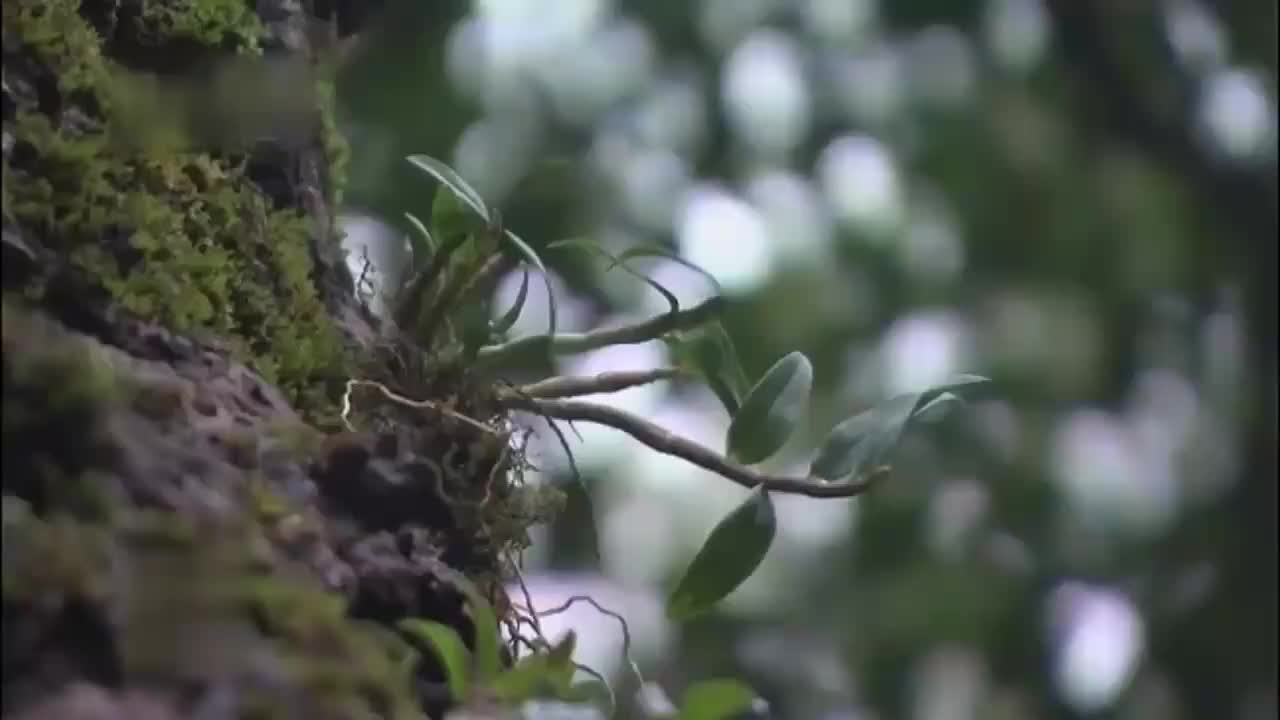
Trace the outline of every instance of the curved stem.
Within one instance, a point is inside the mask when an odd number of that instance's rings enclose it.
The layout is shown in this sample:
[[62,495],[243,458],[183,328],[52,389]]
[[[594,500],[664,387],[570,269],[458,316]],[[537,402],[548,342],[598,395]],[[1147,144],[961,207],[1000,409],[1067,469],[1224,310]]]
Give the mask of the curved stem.
[[818,479],[772,475],[735,463],[707,448],[677,435],[638,416],[619,409],[587,402],[530,397],[509,391],[499,395],[499,401],[508,408],[527,411],[562,420],[592,422],[622,431],[644,444],[662,453],[683,459],[748,488],[763,486],[769,491],[821,498],[854,497],[864,492],[889,470],[883,466],[847,482],[829,483]]

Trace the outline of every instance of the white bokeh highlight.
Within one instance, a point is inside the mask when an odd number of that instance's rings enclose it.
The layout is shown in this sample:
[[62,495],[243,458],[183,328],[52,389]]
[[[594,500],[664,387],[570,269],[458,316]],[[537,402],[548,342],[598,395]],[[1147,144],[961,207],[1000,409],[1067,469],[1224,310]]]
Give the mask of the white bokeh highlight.
[[1144,650],[1145,630],[1143,620],[1131,602],[1123,595],[1112,589],[1072,581],[1059,585],[1050,596],[1047,607],[1051,641],[1055,647],[1053,677],[1063,698],[1079,712],[1094,713],[1110,707],[1132,681]]
[[689,189],[681,209],[676,232],[681,256],[714,276],[728,295],[746,294],[762,286],[768,278],[772,267],[768,227],[763,216],[755,207],[718,185],[701,184]]
[[808,85],[798,48],[791,38],[777,31],[761,30],[752,33],[730,55],[723,71],[722,98],[731,128],[747,146],[767,156],[784,155],[798,145],[808,133],[811,111]]

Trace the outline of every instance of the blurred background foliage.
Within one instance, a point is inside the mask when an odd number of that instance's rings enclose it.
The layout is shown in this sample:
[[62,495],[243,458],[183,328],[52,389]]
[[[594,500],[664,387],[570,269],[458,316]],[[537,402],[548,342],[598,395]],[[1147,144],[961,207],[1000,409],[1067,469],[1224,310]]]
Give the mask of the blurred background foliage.
[[[826,428],[889,395],[926,386],[959,371],[992,376],[998,391],[937,426],[911,434],[891,480],[860,500],[779,499],[779,538],[759,571],[711,617],[677,628],[662,619],[661,600],[709,530],[746,491],[613,432],[584,426],[569,437],[583,475],[579,486],[549,432],[533,440],[534,481],[560,484],[571,493],[568,509],[525,556],[526,581],[541,607],[585,591],[629,618],[641,669],[674,696],[692,681],[731,674],[751,682],[777,718],[944,720],[1101,717],[1166,719],[1276,718],[1276,3],[1263,1],[953,0],[696,0],[478,0],[474,2],[389,2],[339,79],[344,125],[353,147],[344,217],[353,260],[365,249],[384,279],[405,263],[403,211],[427,218],[434,187],[402,159],[421,152],[449,160],[532,245],[586,235],[617,251],[640,242],[663,242],[716,275],[730,300],[726,323],[753,377],[791,349],[813,358],[817,383],[807,431],[774,467],[799,470]],[[582,255],[549,253],[569,329],[584,329],[662,311],[661,297]],[[607,399],[719,449],[728,419],[706,389],[665,384]],[[578,628],[578,659],[618,676],[619,629],[587,608],[547,629]],[[664,365],[666,349],[654,342],[567,358],[556,370],[583,373]],[[671,262],[643,266],[689,304],[708,294],[705,282]],[[527,333],[545,327],[545,295],[520,320]],[[498,291],[503,309],[518,284],[513,277]]]

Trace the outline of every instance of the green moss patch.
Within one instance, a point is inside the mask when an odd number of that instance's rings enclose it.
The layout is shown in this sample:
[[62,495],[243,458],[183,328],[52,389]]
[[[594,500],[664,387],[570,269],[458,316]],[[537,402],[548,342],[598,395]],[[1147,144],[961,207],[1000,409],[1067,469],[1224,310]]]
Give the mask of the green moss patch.
[[[73,0],[17,0],[5,3],[6,52],[29,53],[54,74],[63,103],[83,108],[74,121],[47,115],[44,107],[19,107],[13,122],[5,122],[15,141],[4,165],[4,213],[49,248],[99,282],[127,309],[181,332],[210,334],[230,343],[236,356],[282,388],[299,409],[310,416],[323,415],[340,394],[346,363],[339,338],[316,292],[308,243],[315,233],[310,221],[295,209],[274,207],[246,174],[244,156],[165,149],[163,142],[144,149],[126,142],[104,117],[114,99],[100,40]],[[251,51],[262,28],[240,0],[193,0],[189,2],[142,2],[139,17],[149,33],[172,34],[217,46],[228,42]],[[334,165],[342,163],[346,149],[334,127],[325,126],[324,145]]]
[[140,28],[156,41],[161,42],[169,38],[187,38],[209,46],[228,46],[245,52],[256,52],[264,28],[245,0],[143,0],[140,4]]

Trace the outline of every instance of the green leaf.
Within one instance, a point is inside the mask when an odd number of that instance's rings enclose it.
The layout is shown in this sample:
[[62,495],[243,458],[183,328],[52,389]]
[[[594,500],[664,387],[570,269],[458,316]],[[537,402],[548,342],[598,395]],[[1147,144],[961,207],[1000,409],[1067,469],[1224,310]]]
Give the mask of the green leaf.
[[571,660],[575,637],[571,630],[559,644],[545,652],[541,652],[525,657],[512,668],[498,676],[489,686],[498,697],[507,703],[518,703],[534,697],[550,696],[563,698],[572,689],[572,680],[576,669]]
[[723,294],[719,281],[709,272],[697,265],[681,257],[675,252],[660,246],[649,244],[643,244],[627,249],[617,258],[616,263],[622,263],[632,258],[645,257],[655,257],[667,259],[675,262],[694,271],[709,281],[717,295]]
[[455,195],[467,205],[488,224],[491,218],[491,213],[478,192],[469,184],[454,169],[442,162],[429,156],[419,154],[408,156],[407,161],[416,167],[430,175],[447,187]]
[[455,701],[464,702],[468,695],[470,684],[470,655],[463,641],[451,627],[432,621],[417,619],[404,619],[397,624],[400,629],[429,646],[444,667],[447,684]]
[[414,271],[421,271],[435,254],[437,248],[435,240],[421,220],[411,213],[405,212],[404,216],[415,232],[409,235],[412,252],[413,267]]
[[812,385],[813,373],[811,364],[803,353],[791,352],[772,366],[750,391],[730,424],[727,436],[727,453],[732,459],[749,464],[759,462],[769,457],[784,445],[805,413]]
[[549,324],[548,337],[555,335],[557,328],[557,305],[551,282],[550,274],[535,250],[519,237],[510,231],[505,231],[505,236],[525,259],[541,271],[547,293],[549,309]]
[[499,335],[506,333],[515,325],[527,299],[529,276],[528,269],[524,268],[520,287],[512,307],[505,312],[500,318],[492,323],[492,331]]
[[468,362],[475,359],[480,348],[489,341],[492,335],[490,319],[491,315],[491,305],[487,298],[474,297],[464,300],[457,311],[460,328],[459,338],[462,346],[462,357]]
[[437,192],[432,204],[432,212],[431,219],[434,236],[440,239],[443,246],[447,250],[440,256],[446,256],[477,235],[482,227],[477,219],[454,194],[446,192]]
[[755,698],[755,693],[751,688],[738,681],[730,679],[717,679],[698,683],[689,688],[683,696],[677,720],[725,720],[749,710]]
[[546,657],[544,652],[524,657],[513,667],[501,674],[489,685],[489,689],[502,701],[508,703],[519,703],[539,695],[550,683]]
[[562,668],[567,666],[572,667],[572,655],[576,645],[576,633],[570,629],[561,641],[551,648],[548,654],[548,662],[553,666]]
[[684,620],[707,611],[736,588],[755,571],[770,547],[776,531],[776,517],[770,496],[762,487],[756,487],[744,502],[730,513],[714,528],[667,602],[666,615],[673,620]]
[[547,249],[567,247],[581,249],[598,254],[610,261],[610,266],[606,268],[606,272],[614,267],[620,267],[629,274],[639,279],[657,291],[669,304],[670,312],[679,312],[679,300],[664,286],[626,264],[625,256],[615,256],[594,242],[587,239],[572,238],[552,242]]
[[479,682],[486,685],[501,672],[500,642],[497,618],[489,602],[473,587],[464,587],[472,620],[475,630],[475,664]]
[[700,375],[720,400],[731,417],[738,413],[747,382],[735,349],[727,332],[719,321],[713,321],[691,331],[670,333],[663,338],[672,352],[673,362],[678,368]]
[[810,471],[813,476],[832,481],[851,476],[858,476],[884,463],[913,419],[930,421],[954,402],[946,397],[958,398],[956,391],[973,388],[989,383],[988,379],[973,375],[958,375],[947,382],[919,393],[909,393],[893,397],[871,409],[847,419],[834,427],[820,446]]

